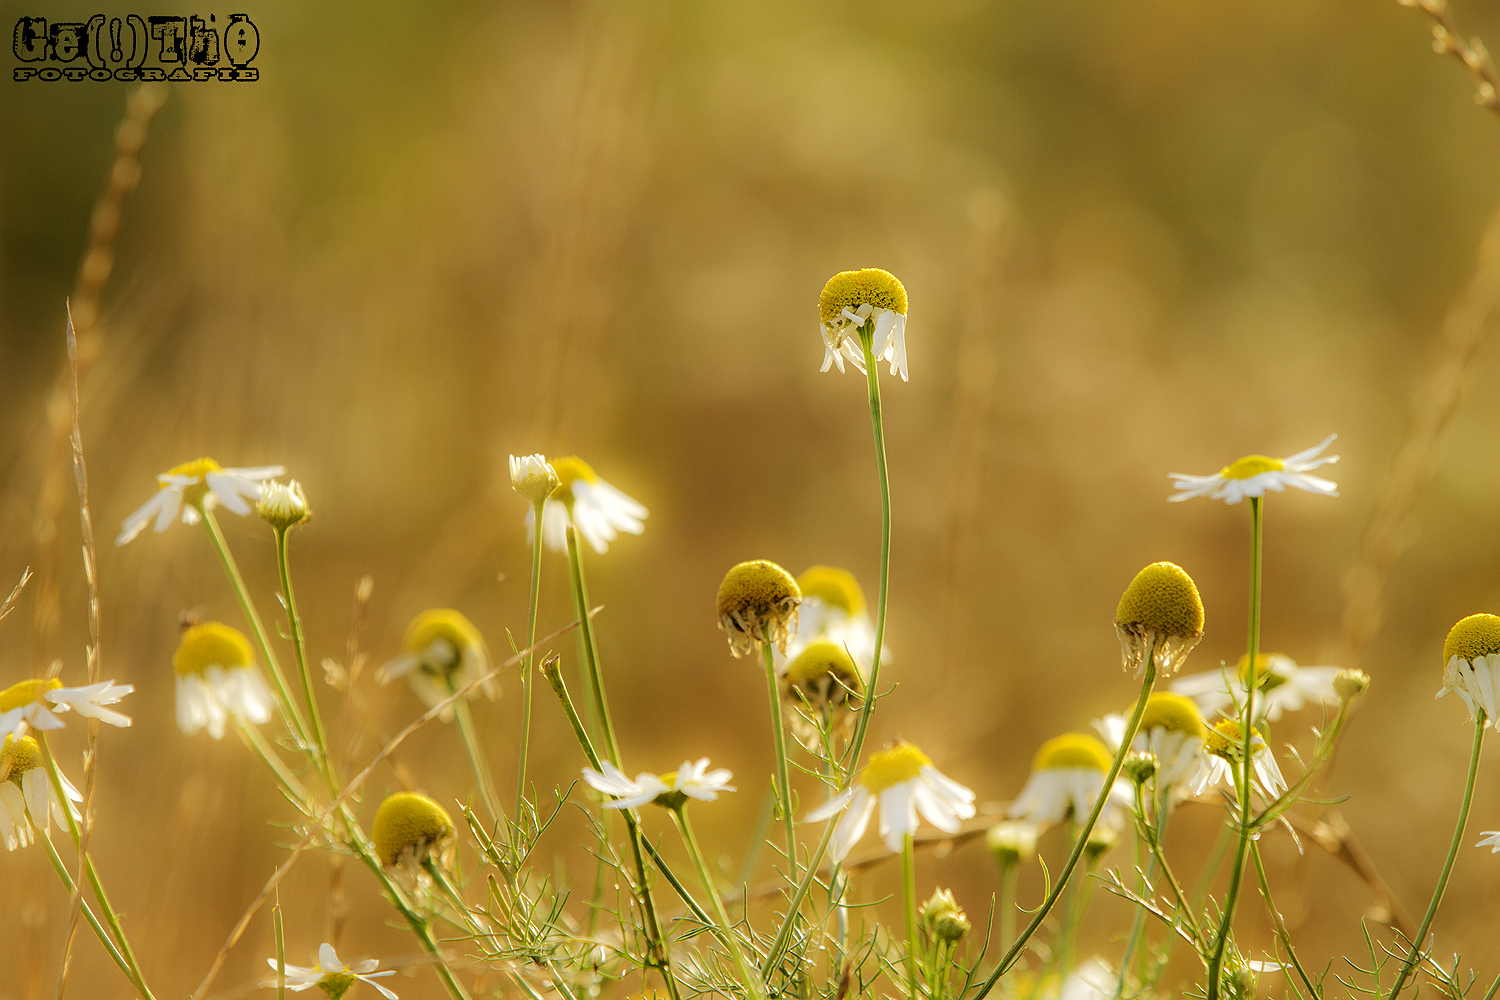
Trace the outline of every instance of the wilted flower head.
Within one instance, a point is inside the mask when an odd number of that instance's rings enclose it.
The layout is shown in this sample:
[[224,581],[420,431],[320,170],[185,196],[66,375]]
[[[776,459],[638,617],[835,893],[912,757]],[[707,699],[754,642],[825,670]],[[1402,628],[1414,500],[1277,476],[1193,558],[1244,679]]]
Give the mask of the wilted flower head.
[[371,831],[379,860],[387,867],[417,868],[429,858],[441,863],[453,843],[454,827],[448,813],[435,800],[416,792],[398,792],[387,797],[378,808]]
[[894,275],[880,269],[866,268],[861,270],[840,272],[829,280],[822,291],[819,304],[822,336],[826,349],[821,372],[836,364],[840,372],[844,372],[844,360],[848,359],[862,374],[866,370],[860,337],[862,329],[873,319],[872,354],[876,359],[889,362],[891,374],[907,380],[907,362],[904,336],[908,303],[906,291]]
[[227,719],[232,717],[257,725],[268,722],[274,699],[256,664],[249,641],[239,630],[220,622],[204,622],[185,629],[172,659],[176,682],[176,715],[180,730],[188,736],[206,728],[213,739],[222,739]]
[[1137,574],[1124,592],[1118,605],[1115,624],[1121,645],[1123,667],[1139,676],[1145,666],[1148,652],[1153,655],[1162,672],[1169,674],[1177,669],[1202,636],[1204,627],[1204,610],[1197,588],[1189,575],[1177,565],[1164,561],[1148,565]]
[[1455,690],[1469,709],[1471,721],[1478,719],[1482,710],[1486,727],[1496,724],[1497,703],[1496,690],[1500,683],[1500,617],[1489,614],[1476,614],[1462,619],[1452,627],[1445,641],[1443,653],[1445,663],[1442,688],[1437,694],[1437,698]]
[[263,483],[286,473],[284,467],[223,468],[214,459],[205,457],[177,466],[158,476],[159,490],[153,498],[124,520],[115,544],[124,545],[136,537],[154,519],[156,532],[163,532],[180,513],[183,523],[196,524],[203,511],[212,509],[218,502],[241,517],[250,513],[252,503],[260,501]]
[[785,651],[789,639],[797,630],[797,617],[801,596],[797,583],[786,570],[770,560],[752,560],[737,564],[727,572],[718,590],[717,609],[720,628],[726,633],[732,651],[737,658],[754,654],[761,643],[770,642]]
[[561,484],[561,480],[557,472],[541,453],[522,456],[509,455],[509,469],[513,489],[527,499],[535,503],[546,500]]
[[256,509],[260,517],[275,529],[283,531],[293,526],[305,523],[312,517],[303,488],[295,478],[285,484],[273,481],[264,484]]
[[[589,465],[580,458],[571,456],[551,459],[550,463],[559,483],[544,504],[542,534],[547,548],[556,552],[567,552],[566,527],[570,522],[597,553],[604,553],[619,531],[640,535],[649,512],[645,507],[599,477]],[[528,510],[525,518],[529,543],[535,540],[535,508]]]
[[1180,501],[1207,494],[1213,499],[1223,499],[1228,505],[1237,503],[1244,497],[1262,497],[1267,490],[1281,492],[1288,484],[1308,492],[1337,497],[1336,483],[1306,474],[1312,470],[1339,461],[1339,455],[1318,457],[1337,437],[1332,433],[1317,446],[1283,459],[1272,458],[1262,455],[1245,456],[1210,476],[1171,474],[1175,486],[1180,492],[1170,497],[1171,501]]
[[[375,675],[382,685],[402,676],[408,677],[412,689],[430,709],[490,670],[490,655],[482,635],[464,615],[454,609],[430,609],[419,614],[409,626],[403,641],[403,654],[384,664]],[[500,691],[492,677],[479,686],[488,697],[493,700]],[[440,716],[445,721],[450,721],[455,713],[450,705]],[[468,697],[473,698],[478,692],[471,692]]]

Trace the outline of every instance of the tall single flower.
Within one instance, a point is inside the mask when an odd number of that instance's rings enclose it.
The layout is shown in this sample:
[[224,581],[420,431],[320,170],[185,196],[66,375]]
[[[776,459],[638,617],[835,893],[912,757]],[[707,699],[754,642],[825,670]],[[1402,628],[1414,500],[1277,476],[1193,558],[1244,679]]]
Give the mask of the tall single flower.
[[1177,565],[1164,561],[1148,565],[1135,576],[1124,592],[1118,605],[1115,624],[1121,647],[1123,668],[1139,677],[1144,670],[1149,652],[1163,673],[1169,674],[1178,669],[1203,636],[1205,616],[1200,595],[1191,577]]
[[736,657],[754,655],[762,643],[769,642],[786,652],[790,638],[798,631],[798,612],[802,597],[797,583],[785,569],[770,560],[750,560],[732,566],[721,582],[716,601],[720,629],[726,633],[731,650]]
[[95,719],[120,728],[131,726],[131,717],[107,707],[115,704],[134,690],[133,685],[116,685],[113,680],[75,688],[65,687],[56,678],[21,681],[0,692],[0,735],[9,735],[17,732],[24,723],[37,730],[61,729],[64,724],[57,716],[70,710],[75,711],[81,716]]
[[[1339,696],[1334,684],[1341,669],[1327,666],[1300,666],[1291,657],[1278,653],[1257,655],[1257,693],[1254,707],[1257,717],[1273,722],[1278,721],[1285,711],[1297,711],[1309,704],[1330,706],[1338,704]],[[1240,658],[1236,671],[1212,671],[1180,677],[1169,686],[1172,692],[1192,698],[1205,716],[1215,716],[1235,705],[1243,705],[1249,677],[1248,653]]]
[[[1096,738],[1084,733],[1068,733],[1046,741],[1035,755],[1031,774],[1022,791],[1011,804],[1007,814],[1014,819],[1022,819],[1041,827],[1057,826],[1071,815],[1080,822],[1090,814],[1113,763],[1111,752]],[[1118,825],[1123,807],[1127,809],[1131,799],[1129,785],[1117,779],[1100,822],[1109,827]]]
[[[399,677],[407,676],[412,689],[430,709],[490,670],[490,654],[482,636],[474,625],[458,611],[450,609],[432,609],[419,614],[410,624],[403,642],[404,652],[378,669],[376,676],[378,683],[385,684]],[[500,690],[492,677],[480,686],[486,696],[493,700]],[[444,721],[451,721],[454,714],[451,706],[440,715]]]
[[1308,492],[1337,497],[1336,483],[1307,474],[1313,470],[1340,460],[1338,455],[1324,456],[1320,455],[1336,438],[1337,434],[1331,434],[1318,445],[1283,459],[1254,455],[1242,457],[1213,475],[1201,476],[1170,474],[1173,484],[1180,492],[1168,498],[1175,502],[1206,495],[1233,505],[1245,497],[1262,497],[1267,490],[1279,492],[1289,485]]
[[[0,822],[0,833],[8,851],[29,845],[34,840],[32,824],[39,824],[44,833],[48,831],[53,815],[61,825],[68,821],[45,768],[43,753],[37,741],[28,736],[17,739],[8,735],[0,747]],[[73,803],[82,801],[82,794],[60,773],[65,796],[70,800],[67,806],[76,821],[80,815]],[[5,768],[5,760],[9,760],[9,768]]]
[[866,370],[860,337],[862,329],[873,320],[872,356],[890,363],[890,373],[908,380],[905,335],[908,301],[904,285],[889,272],[874,268],[836,273],[825,285],[820,296],[820,331],[825,347],[825,357],[820,371],[826,372],[834,364],[842,374],[846,358],[863,374]]
[[[640,535],[644,530],[644,521],[649,515],[648,509],[601,478],[580,458],[570,456],[551,459],[549,463],[560,483],[546,500],[543,512],[542,535],[547,548],[556,552],[566,552],[566,526],[571,521],[581,536],[599,553],[604,553],[619,531]],[[535,541],[535,511],[530,508],[525,517],[529,544]]]
[[[319,967],[310,968],[287,964],[283,967],[287,991],[300,992],[317,985],[331,1000],[340,1000],[356,980],[374,987],[386,1000],[398,1000],[397,994],[373,980],[394,975],[396,970],[377,972],[378,960],[367,960],[350,966],[340,961],[331,943],[323,943],[319,950]],[[267,960],[273,971],[277,971],[277,960],[273,957]],[[274,980],[265,985],[275,986]]]
[[180,513],[183,524],[196,524],[202,513],[220,503],[234,513],[243,516],[251,513],[252,505],[260,500],[264,483],[286,473],[283,466],[240,468],[223,468],[214,459],[205,457],[178,466],[158,476],[159,488],[157,494],[123,521],[121,532],[114,542],[118,546],[130,542],[154,519],[156,532],[163,532]]
[[[1158,788],[1168,788],[1180,796],[1186,793],[1189,785],[1204,765],[1204,745],[1207,729],[1197,706],[1191,699],[1175,693],[1157,692],[1150,696],[1131,748],[1135,753],[1152,753],[1157,763],[1155,777]],[[1110,714],[1095,724],[1111,753],[1117,751],[1128,722],[1125,714]]]
[[1435,697],[1441,697],[1452,691],[1457,692],[1469,710],[1471,720],[1477,719],[1480,709],[1485,713],[1484,726],[1496,725],[1497,701],[1496,691],[1500,684],[1500,617],[1489,614],[1477,614],[1464,618],[1455,624],[1445,640],[1443,686]]
[[835,863],[842,861],[864,833],[878,801],[880,808],[879,832],[890,851],[901,851],[905,837],[919,829],[918,813],[945,833],[957,833],[963,820],[975,816],[974,792],[940,773],[925,754],[913,744],[897,741],[891,748],[874,754],[853,784],[807,815],[807,822],[824,821],[844,810],[830,844]]
[[204,622],[185,629],[172,660],[176,681],[176,714],[179,728],[186,736],[205,729],[215,741],[224,735],[227,720],[231,717],[256,725],[269,721],[274,702],[271,692],[258,668],[248,639],[239,630],[220,622]]
[[[1242,723],[1235,719],[1223,719],[1208,731],[1205,746],[1207,752],[1206,763],[1191,784],[1193,795],[1199,795],[1223,782],[1236,789],[1242,767],[1244,744]],[[1273,799],[1287,788],[1286,783],[1274,756],[1260,732],[1251,728],[1251,751],[1254,786],[1269,799]]]
[[610,761],[602,762],[602,773],[585,767],[582,774],[587,783],[599,791],[616,798],[606,804],[605,808],[632,809],[654,802],[668,808],[677,808],[688,798],[704,801],[714,801],[720,792],[737,790],[729,782],[733,773],[723,768],[709,770],[710,760],[706,757],[684,762],[677,771],[658,775],[642,771],[632,782]]

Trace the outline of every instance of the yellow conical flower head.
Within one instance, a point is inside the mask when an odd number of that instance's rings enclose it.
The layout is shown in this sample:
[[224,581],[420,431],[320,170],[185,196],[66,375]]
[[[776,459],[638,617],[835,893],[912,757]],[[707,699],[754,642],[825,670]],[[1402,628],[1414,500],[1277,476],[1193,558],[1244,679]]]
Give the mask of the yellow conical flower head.
[[437,640],[444,640],[454,651],[453,661],[448,664],[432,664],[424,662],[424,666],[444,666],[449,674],[460,666],[465,650],[483,650],[488,663],[487,647],[478,629],[461,613],[454,609],[428,609],[415,617],[409,626],[403,641],[403,648],[410,653],[426,654]]
[[904,316],[908,308],[907,294],[901,282],[889,272],[875,268],[839,272],[825,284],[820,297],[820,320],[827,325],[837,320],[844,309],[856,310],[861,304],[868,304],[877,309],[887,309]]
[[727,634],[730,647],[736,658],[753,654],[760,643],[768,641],[785,650],[787,640],[796,632],[797,610],[801,597],[797,583],[785,569],[769,560],[752,560],[737,564],[727,572],[718,590],[717,606],[720,628]]
[[891,748],[872,755],[859,779],[860,783],[871,793],[876,795],[890,788],[919,777],[924,767],[932,766],[932,761],[915,745],[898,740]]
[[1139,731],[1144,733],[1157,728],[1194,737],[1201,740],[1206,736],[1206,726],[1196,703],[1188,697],[1168,692],[1158,692],[1151,695],[1141,719]]
[[1157,664],[1164,673],[1173,672],[1202,637],[1204,625],[1204,609],[1197,589],[1189,574],[1171,562],[1158,562],[1147,566],[1138,573],[1124,592],[1117,607],[1116,626],[1121,643],[1123,667],[1139,675],[1145,665],[1148,651],[1153,651]]
[[830,680],[837,686],[852,690],[857,695],[863,692],[863,679],[855,663],[844,645],[828,639],[814,639],[786,666],[785,679],[790,685],[808,690],[816,687],[820,689]]
[[1284,460],[1256,454],[1242,457],[1219,471],[1218,476],[1229,479],[1248,479],[1266,472],[1279,472],[1285,469]]
[[549,463],[557,474],[560,484],[552,494],[551,498],[562,502],[571,510],[574,500],[572,487],[575,482],[581,480],[587,483],[595,483],[599,478],[589,464],[575,456],[549,458]]
[[1471,663],[1478,658],[1492,656],[1500,652],[1500,617],[1490,614],[1476,614],[1465,618],[1456,623],[1449,632],[1444,645],[1443,657],[1445,665],[1456,656]]
[[246,636],[238,630],[221,622],[203,622],[184,631],[172,660],[175,673],[180,676],[203,673],[212,666],[228,670],[248,666],[254,662],[253,652]]
[[14,736],[7,736],[0,751],[0,763],[8,758],[10,762],[9,770],[4,777],[20,786],[21,776],[27,772],[43,765],[44,759],[39,745],[35,739],[29,736],[22,737],[18,742]]
[[372,835],[379,859],[387,867],[404,863],[419,864],[430,856],[442,854],[453,837],[454,827],[448,813],[431,798],[416,792],[399,792],[386,798],[377,811],[372,827]]
[[1108,774],[1113,762],[1113,757],[1103,743],[1093,736],[1083,733],[1069,733],[1051,739],[1044,743],[1035,756],[1033,763],[1033,773],[1046,770],[1088,769]]
[[821,565],[814,565],[806,570],[795,579],[803,597],[815,597],[853,617],[864,613],[866,606],[865,597],[854,575],[846,569]]
[[[1274,653],[1259,653],[1256,658],[1255,676],[1258,682],[1258,691],[1270,691],[1286,683],[1288,678],[1276,669],[1278,663],[1288,659],[1284,654]],[[1241,656],[1237,663],[1238,675],[1242,684],[1249,686],[1251,672],[1249,668],[1248,653]]]
[[811,752],[817,752],[825,733],[843,732],[853,722],[853,714],[849,709],[864,693],[864,677],[844,644],[827,639],[814,639],[786,666],[781,679],[782,697],[792,709],[790,720],[794,734],[800,743]]
[[[198,481],[182,489],[183,501],[191,506],[200,507],[209,491],[206,479],[208,473],[218,472],[223,469],[217,461],[209,457],[203,457],[179,465],[168,470],[166,476],[196,477]],[[159,489],[169,488],[170,483],[159,483]]]
[[35,703],[47,692],[62,687],[61,681],[54,679],[28,679],[12,685],[0,693],[0,714]]

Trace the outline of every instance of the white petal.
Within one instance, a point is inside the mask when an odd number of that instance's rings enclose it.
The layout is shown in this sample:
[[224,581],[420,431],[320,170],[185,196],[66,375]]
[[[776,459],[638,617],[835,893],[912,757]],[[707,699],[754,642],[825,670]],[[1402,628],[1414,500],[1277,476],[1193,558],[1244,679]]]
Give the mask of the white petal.
[[862,785],[854,790],[854,796],[848,809],[837,825],[830,846],[835,863],[841,862],[866,831],[870,819],[876,805],[876,800]]
[[856,789],[852,788],[847,788],[807,814],[803,822],[818,822],[830,818],[848,807]]
[[331,943],[325,942],[320,945],[319,952],[319,963],[324,973],[340,973],[344,971],[344,965],[339,959]]
[[233,477],[210,471],[206,476],[206,482],[212,494],[232,512],[241,516],[249,515],[251,508],[244,497],[259,500],[260,489],[257,485],[238,480]]

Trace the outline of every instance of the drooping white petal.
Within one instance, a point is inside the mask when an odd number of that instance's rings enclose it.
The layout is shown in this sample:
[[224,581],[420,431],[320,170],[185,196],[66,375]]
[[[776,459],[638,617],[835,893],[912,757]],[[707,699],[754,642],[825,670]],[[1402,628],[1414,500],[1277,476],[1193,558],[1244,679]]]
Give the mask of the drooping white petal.
[[344,971],[344,965],[339,959],[331,943],[325,942],[320,945],[319,952],[319,963],[324,973],[340,973]]
[[855,788],[847,810],[836,827],[830,846],[834,862],[841,862],[866,831],[873,811],[876,805],[876,799],[862,785]]

